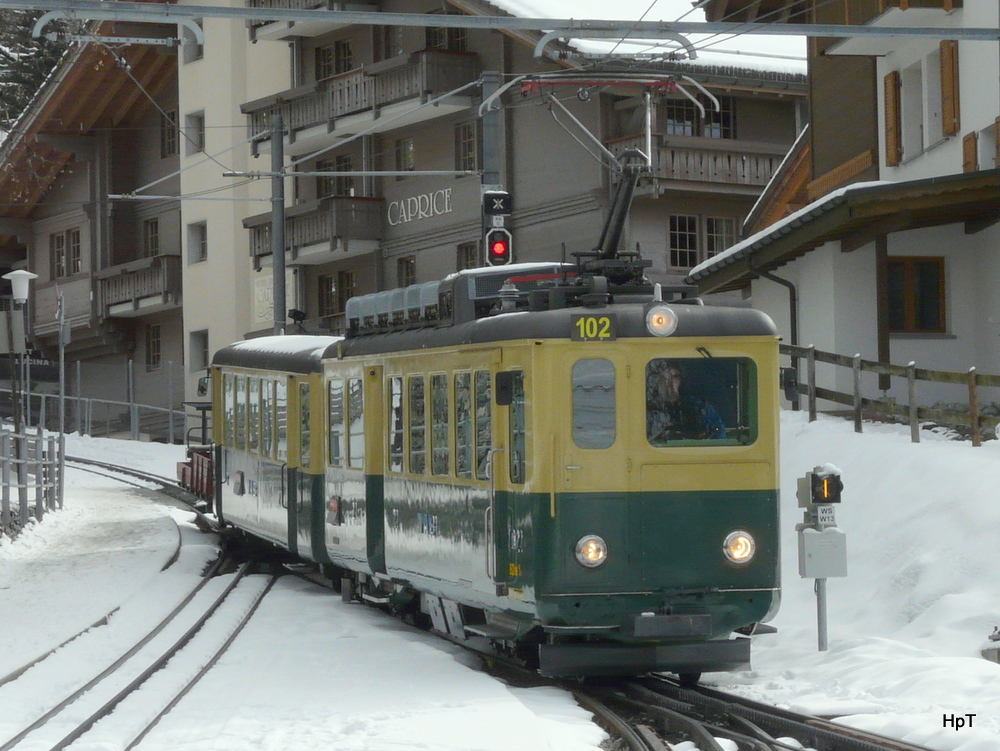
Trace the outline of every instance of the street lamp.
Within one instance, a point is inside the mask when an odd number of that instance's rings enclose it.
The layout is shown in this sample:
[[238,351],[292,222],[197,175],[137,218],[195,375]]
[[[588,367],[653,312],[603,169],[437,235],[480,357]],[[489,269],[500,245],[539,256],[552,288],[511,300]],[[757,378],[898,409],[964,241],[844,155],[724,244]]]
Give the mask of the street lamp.
[[[29,281],[39,276],[26,270],[20,269],[4,274],[1,278],[9,280],[12,288],[13,310],[8,312],[8,330],[9,360],[13,409],[15,454],[17,461],[18,492],[22,516],[22,521],[27,518],[27,474],[24,460],[26,456],[26,446],[22,430],[22,412],[20,372],[26,346],[25,339],[23,308],[28,299]],[[16,370],[13,361],[15,353],[18,357]]]

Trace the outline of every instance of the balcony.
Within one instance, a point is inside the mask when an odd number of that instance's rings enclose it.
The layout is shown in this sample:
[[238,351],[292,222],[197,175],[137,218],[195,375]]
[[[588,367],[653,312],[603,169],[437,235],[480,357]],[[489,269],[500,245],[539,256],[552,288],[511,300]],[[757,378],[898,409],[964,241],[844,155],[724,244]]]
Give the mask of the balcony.
[[[322,14],[317,20],[290,22],[253,22],[250,29],[251,41],[290,41],[295,37],[314,37],[352,25],[341,21],[330,15]],[[325,0],[246,0],[246,7],[254,9],[301,10],[336,11],[355,11],[374,12],[381,8],[376,4],[332,2]]]
[[161,255],[111,267],[94,274],[98,289],[98,298],[104,317],[113,318],[132,318],[181,307],[182,269],[180,256]]
[[332,143],[331,133],[335,132],[338,137],[354,135],[362,131],[381,132],[448,115],[469,108],[479,99],[468,94],[451,97],[432,107],[415,106],[476,80],[479,74],[479,58],[475,54],[426,49],[406,57],[396,58],[346,73],[329,80],[285,91],[275,95],[241,105],[241,110],[249,118],[249,136],[263,139],[255,144],[268,143],[272,116],[281,114],[286,130],[286,152],[291,155],[301,155]]
[[[286,263],[304,265],[321,264],[363,255],[376,250],[382,237],[384,200],[379,198],[335,197],[286,208],[285,233]],[[250,248],[256,270],[270,263],[271,250],[271,213],[252,216],[243,220],[244,227],[250,230]]]
[[[787,146],[701,138],[668,137],[657,133],[653,137],[652,176],[658,181],[671,181],[684,184],[675,186],[659,184],[659,189],[664,190],[673,187],[714,191],[724,189],[729,192],[756,195],[768,183],[787,152]],[[618,139],[605,144],[610,151],[618,156],[627,149],[636,149],[645,152],[645,136],[640,135]]]

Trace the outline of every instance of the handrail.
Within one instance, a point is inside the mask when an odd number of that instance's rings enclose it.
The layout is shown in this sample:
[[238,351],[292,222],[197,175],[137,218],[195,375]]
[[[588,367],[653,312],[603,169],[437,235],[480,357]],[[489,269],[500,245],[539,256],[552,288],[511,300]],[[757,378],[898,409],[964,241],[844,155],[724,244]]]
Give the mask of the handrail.
[[[813,346],[804,347],[781,343],[779,347],[780,354],[806,361],[806,381],[795,385],[799,393],[807,396],[810,422],[816,419],[817,401],[822,400],[851,407],[856,432],[862,432],[862,415],[867,412],[882,416],[902,418],[910,425],[912,442],[919,442],[919,422],[931,421],[951,427],[970,428],[972,446],[981,446],[983,427],[997,431],[1000,424],[1000,416],[985,416],[980,412],[979,387],[1000,388],[1000,376],[980,373],[973,366],[966,373],[919,368],[912,362],[905,366],[864,359],[859,355],[847,356],[818,350]],[[916,398],[916,381],[961,385],[967,389],[968,412],[961,412],[919,405]],[[904,378],[907,382],[907,404],[902,404],[892,400],[866,397],[861,394],[860,375],[865,372],[893,378]],[[816,363],[821,363],[851,369],[854,387],[851,394],[818,386],[816,382]]]

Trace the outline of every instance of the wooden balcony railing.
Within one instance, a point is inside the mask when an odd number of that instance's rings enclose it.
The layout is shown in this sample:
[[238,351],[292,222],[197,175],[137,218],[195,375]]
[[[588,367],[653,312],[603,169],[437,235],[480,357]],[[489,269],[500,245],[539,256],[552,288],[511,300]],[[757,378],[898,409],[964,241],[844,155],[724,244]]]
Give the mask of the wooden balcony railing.
[[415,98],[430,98],[471,82],[478,76],[479,61],[476,55],[435,50],[425,50],[412,54],[407,62],[395,67],[381,68],[371,74],[364,68],[346,73],[326,81],[285,91],[276,95],[241,105],[241,111],[248,116],[250,136],[266,140],[270,131],[272,115],[280,114],[290,133],[307,128],[325,124],[336,118],[378,108],[394,102]]
[[132,302],[138,310],[140,299],[162,297],[164,302],[179,301],[182,288],[182,269],[180,256],[161,255],[111,267],[96,273],[102,312],[107,315],[111,306]]
[[[697,145],[686,146],[677,138],[668,138],[660,134],[653,134],[652,175],[658,179],[718,183],[762,187],[768,183],[784,157],[786,151],[782,146],[767,147],[742,145],[736,140],[720,140],[717,144],[706,144],[704,139],[698,139]],[[617,156],[627,149],[636,149],[645,152],[646,146],[645,136],[639,135],[616,140],[606,143],[607,148]]]
[[[380,240],[382,236],[384,200],[377,198],[345,197],[327,198],[286,209],[285,234],[285,248],[290,250],[324,242],[334,243],[335,238],[362,240]],[[250,229],[250,248],[252,257],[257,261],[260,257],[271,254],[271,214],[255,215],[243,220],[244,227]]]

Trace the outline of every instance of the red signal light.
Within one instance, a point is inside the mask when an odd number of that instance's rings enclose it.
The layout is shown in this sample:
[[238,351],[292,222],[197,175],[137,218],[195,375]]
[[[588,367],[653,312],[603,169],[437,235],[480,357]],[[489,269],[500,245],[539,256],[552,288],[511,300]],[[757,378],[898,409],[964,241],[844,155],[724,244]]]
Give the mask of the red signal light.
[[495,228],[487,233],[486,237],[487,257],[488,264],[496,266],[510,264],[512,261],[512,250],[511,236],[509,231],[503,228]]

